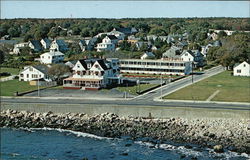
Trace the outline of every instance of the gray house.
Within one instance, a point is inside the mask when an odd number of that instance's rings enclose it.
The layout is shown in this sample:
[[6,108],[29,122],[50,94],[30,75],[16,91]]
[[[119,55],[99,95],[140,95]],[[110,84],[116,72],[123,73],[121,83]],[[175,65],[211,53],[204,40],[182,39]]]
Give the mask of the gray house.
[[34,50],[36,52],[42,51],[43,49],[42,45],[39,40],[30,40],[28,44],[30,48]]
[[51,50],[57,51],[64,52],[68,51],[68,47],[66,43],[65,44],[64,40],[59,40],[55,39],[51,44],[50,49]]

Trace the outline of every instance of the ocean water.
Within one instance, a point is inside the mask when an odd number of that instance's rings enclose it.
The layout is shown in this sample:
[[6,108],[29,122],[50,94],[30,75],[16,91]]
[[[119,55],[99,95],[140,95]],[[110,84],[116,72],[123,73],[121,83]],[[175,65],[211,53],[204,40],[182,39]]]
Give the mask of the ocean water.
[[83,133],[65,130],[45,128],[41,129],[17,129],[1,128],[1,160],[82,160],[86,158],[89,160],[171,160],[184,159],[189,160],[195,157],[202,160],[220,159],[237,160],[245,160],[250,159],[250,156],[246,154],[238,154],[233,152],[227,151],[224,153],[215,153],[210,149],[207,148],[197,149],[194,145],[190,150],[181,145],[175,145],[166,143],[162,144],[156,144],[140,141],[133,141],[126,137],[111,139],[112,138],[99,137],[94,135]]

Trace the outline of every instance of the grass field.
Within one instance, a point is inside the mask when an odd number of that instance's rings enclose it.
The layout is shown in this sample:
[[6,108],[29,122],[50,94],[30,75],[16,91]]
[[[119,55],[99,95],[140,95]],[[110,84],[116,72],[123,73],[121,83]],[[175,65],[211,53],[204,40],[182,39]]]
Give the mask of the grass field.
[[250,102],[250,77],[239,77],[231,76],[231,72],[229,71],[224,71],[224,72],[201,81],[189,86],[179,90],[178,91],[164,97],[166,99],[187,100],[199,100],[203,101],[207,100],[209,96],[210,96],[218,90],[219,90],[219,92],[215,97],[211,99],[211,101],[215,101],[236,102]]
[[[137,95],[136,91],[139,91],[139,87],[138,85],[136,86],[122,87],[117,87],[117,91],[118,90],[121,92],[128,92],[128,93],[133,95]],[[150,88],[153,87],[157,86],[159,84],[140,84],[140,91],[142,91]]]
[[9,68],[1,67],[0,71],[1,73],[6,72],[13,74],[11,75],[15,75],[19,74],[20,69],[16,68]]
[[37,89],[37,86],[31,86],[30,87],[29,82],[19,81],[16,79],[14,80],[12,80],[4,82],[0,82],[0,86],[1,92],[0,91],[1,96],[13,96],[16,91],[21,92],[29,91]]

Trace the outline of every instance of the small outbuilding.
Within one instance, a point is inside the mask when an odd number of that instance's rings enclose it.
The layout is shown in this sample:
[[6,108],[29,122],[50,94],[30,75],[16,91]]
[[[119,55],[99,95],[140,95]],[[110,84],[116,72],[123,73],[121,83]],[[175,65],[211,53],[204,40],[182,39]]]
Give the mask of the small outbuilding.
[[233,70],[233,75],[236,76],[250,76],[250,67],[249,63],[248,63],[245,61],[239,64],[236,64]]

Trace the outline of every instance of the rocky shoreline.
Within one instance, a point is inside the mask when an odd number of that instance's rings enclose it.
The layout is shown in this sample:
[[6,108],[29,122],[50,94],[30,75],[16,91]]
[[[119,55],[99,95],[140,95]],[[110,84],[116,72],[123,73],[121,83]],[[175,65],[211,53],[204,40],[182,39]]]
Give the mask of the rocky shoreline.
[[249,120],[243,119],[194,119],[173,118],[163,119],[157,119],[149,117],[120,117],[111,113],[105,113],[93,116],[81,113],[77,114],[76,113],[56,114],[51,112],[41,113],[36,113],[25,111],[8,110],[1,111],[0,122],[0,127],[21,128],[41,128],[45,127],[65,129],[75,131],[94,134],[98,136],[116,138],[114,137],[128,136],[135,140],[139,138],[147,137],[156,140],[151,143],[166,141],[171,141],[177,143],[186,143],[197,144],[203,147],[213,148],[217,152],[222,152],[226,149],[232,151],[250,154],[249,137],[250,128],[248,128]]

